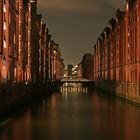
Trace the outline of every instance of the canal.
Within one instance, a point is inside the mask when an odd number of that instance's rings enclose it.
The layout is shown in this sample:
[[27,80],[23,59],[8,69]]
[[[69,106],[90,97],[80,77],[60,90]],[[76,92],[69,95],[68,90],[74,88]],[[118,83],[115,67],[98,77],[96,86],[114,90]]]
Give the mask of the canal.
[[10,118],[0,123],[0,140],[106,140],[104,139],[111,140],[136,140],[140,139],[140,127],[139,123],[140,119],[140,107],[135,106],[127,103],[123,101],[100,93],[96,91],[89,92],[87,88],[79,86],[77,87],[69,87],[65,87],[61,88],[61,93],[53,93],[50,97],[44,98],[32,104],[23,110],[18,113],[14,115]]

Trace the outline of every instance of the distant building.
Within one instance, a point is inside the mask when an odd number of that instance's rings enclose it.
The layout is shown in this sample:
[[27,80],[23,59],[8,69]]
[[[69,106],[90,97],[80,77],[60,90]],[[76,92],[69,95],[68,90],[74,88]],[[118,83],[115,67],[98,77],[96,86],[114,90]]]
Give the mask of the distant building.
[[46,81],[49,81],[50,79],[50,71],[51,67],[50,60],[50,48],[51,44],[50,46],[51,42],[51,35],[49,34],[49,30],[47,27],[46,38],[46,48],[47,46],[46,50],[47,48],[46,53]]
[[82,63],[79,63],[78,66],[78,78],[83,78],[82,73]]
[[71,77],[73,72],[72,69],[75,67],[71,64],[68,64],[67,68],[68,66],[68,77]]
[[53,69],[53,79],[56,80],[63,78],[64,74],[64,64],[63,60],[61,56],[61,52],[58,44],[56,44],[53,49],[53,65],[52,63]]
[[82,59],[81,64],[79,65],[82,65],[78,67],[80,68],[81,66],[81,73],[79,72],[82,76],[84,78],[89,79],[87,80],[92,80],[93,78],[93,55],[89,53],[86,54],[85,53]]

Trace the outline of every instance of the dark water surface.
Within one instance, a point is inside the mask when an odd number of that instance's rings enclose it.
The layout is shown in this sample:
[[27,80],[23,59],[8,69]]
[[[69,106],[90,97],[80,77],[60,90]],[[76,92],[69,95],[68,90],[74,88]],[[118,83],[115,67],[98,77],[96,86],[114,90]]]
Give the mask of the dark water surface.
[[0,124],[0,140],[140,140],[140,108],[130,104],[128,104],[123,101],[103,95],[95,91],[91,93],[87,93],[87,89],[81,89],[63,89],[61,93],[54,93],[50,98],[43,99],[29,107],[22,113],[13,117],[5,121]]

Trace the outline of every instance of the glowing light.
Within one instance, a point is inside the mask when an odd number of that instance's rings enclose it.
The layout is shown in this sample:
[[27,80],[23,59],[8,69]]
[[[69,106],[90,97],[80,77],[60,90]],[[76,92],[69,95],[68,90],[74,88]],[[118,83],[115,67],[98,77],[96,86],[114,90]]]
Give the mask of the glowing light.
[[53,53],[56,54],[56,51],[54,49]]
[[28,85],[28,82],[26,80],[25,84]]
[[2,76],[5,80],[7,76],[7,75],[6,62],[7,61],[3,60],[3,65],[1,70]]
[[17,71],[15,67],[14,69],[14,79],[16,79],[16,75]]
[[68,83],[66,81],[65,86],[68,86]]
[[4,3],[4,7],[3,10],[5,14],[6,12],[6,7]]
[[127,3],[126,8],[127,12],[129,9],[129,4]]
[[34,0],[29,1],[32,3],[37,2]]
[[4,22],[4,30],[6,30],[6,22]]
[[4,48],[6,48],[6,40],[4,40]]

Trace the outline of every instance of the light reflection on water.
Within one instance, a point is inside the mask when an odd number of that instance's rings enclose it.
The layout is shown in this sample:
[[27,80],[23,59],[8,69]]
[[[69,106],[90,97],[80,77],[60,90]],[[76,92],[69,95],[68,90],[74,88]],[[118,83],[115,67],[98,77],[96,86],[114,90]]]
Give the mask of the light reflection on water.
[[61,93],[67,94],[70,93],[75,93],[73,94],[78,93],[87,93],[88,92],[88,88],[87,87],[77,86],[69,86],[71,87],[67,86],[69,87],[61,87]]
[[140,129],[139,121],[140,119],[140,108],[126,103],[117,99],[108,97],[96,92],[89,93],[87,89],[81,87],[77,88],[67,87],[63,87],[60,93],[56,93],[47,99],[45,98],[29,107],[22,113],[12,118],[4,124],[0,126],[0,140],[67,140],[105,140],[103,139],[112,140],[136,140],[140,139],[139,131]]

